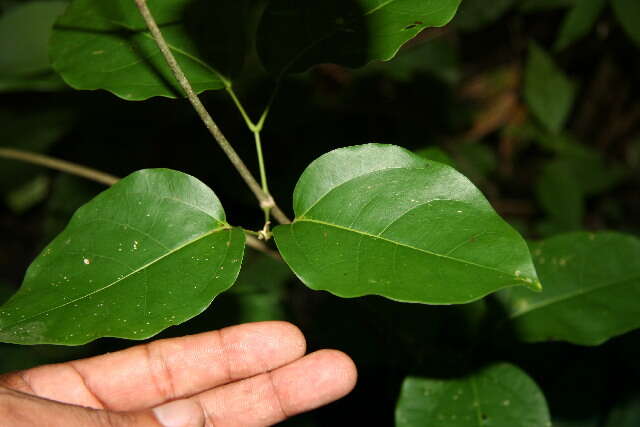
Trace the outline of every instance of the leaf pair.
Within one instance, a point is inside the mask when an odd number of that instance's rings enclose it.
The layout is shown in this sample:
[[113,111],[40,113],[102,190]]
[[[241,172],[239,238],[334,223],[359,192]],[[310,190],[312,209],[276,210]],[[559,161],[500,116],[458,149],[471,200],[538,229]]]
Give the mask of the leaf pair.
[[[335,150],[313,162],[301,177],[294,195],[295,223],[274,228],[276,243],[290,267],[310,288],[327,290],[343,297],[376,294],[398,300],[436,304],[467,303],[497,290],[517,284],[540,288],[525,241],[492,210],[478,189],[451,167],[423,159],[397,146],[372,144]],[[140,340],[201,313],[215,297],[233,284],[239,271],[244,245],[243,230],[228,225],[220,202],[210,189],[194,178],[174,170],[142,170],[127,177],[77,211],[66,230],[57,237],[32,264],[18,293],[0,308],[0,339],[6,342],[80,344],[106,335]]]
[[[393,57],[401,46],[425,28],[444,25],[451,20],[461,0],[337,0],[306,2],[275,0],[269,2],[261,17],[256,36],[246,23],[253,12],[247,0],[222,0],[212,3],[205,0],[153,1],[149,4],[153,14],[179,63],[196,91],[223,89],[239,73],[250,45],[247,41],[256,38],[258,54],[264,67],[275,75],[303,71],[318,63],[331,62],[357,67],[373,60],[387,60]],[[54,67],[69,85],[78,89],[105,89],[125,99],[140,100],[155,96],[177,97],[180,92],[144,24],[133,0],[111,0],[107,2],[96,2],[92,0],[74,0],[56,25],[51,43],[51,55]]]

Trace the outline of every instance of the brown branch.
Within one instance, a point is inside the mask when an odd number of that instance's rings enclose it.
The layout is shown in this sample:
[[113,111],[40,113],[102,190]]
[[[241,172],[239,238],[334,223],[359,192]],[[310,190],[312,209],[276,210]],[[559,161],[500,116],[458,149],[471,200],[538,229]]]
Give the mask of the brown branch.
[[145,0],[135,0],[138,8],[152,36],[179,84],[190,102],[204,124],[258,200],[263,209],[267,208],[271,210],[275,219],[284,224],[292,222],[280,209],[270,195],[263,190],[252,174],[221,131],[198,97],[180,66],[172,53],[148,7]]
[[70,162],[54,158],[44,155],[15,149],[5,148],[0,148],[0,157],[10,159],[17,160],[42,166],[60,171],[85,178],[110,186],[120,179],[112,175]]

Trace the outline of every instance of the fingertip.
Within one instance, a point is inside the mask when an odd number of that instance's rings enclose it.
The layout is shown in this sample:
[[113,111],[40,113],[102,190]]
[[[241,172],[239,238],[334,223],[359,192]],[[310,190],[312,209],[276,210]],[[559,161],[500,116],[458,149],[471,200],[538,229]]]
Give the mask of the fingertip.
[[357,369],[351,358],[343,352],[336,350],[320,350],[306,356],[292,364],[280,369],[274,377],[274,384],[281,394],[280,396],[288,415],[293,415],[320,407],[343,397],[352,391],[357,381]]

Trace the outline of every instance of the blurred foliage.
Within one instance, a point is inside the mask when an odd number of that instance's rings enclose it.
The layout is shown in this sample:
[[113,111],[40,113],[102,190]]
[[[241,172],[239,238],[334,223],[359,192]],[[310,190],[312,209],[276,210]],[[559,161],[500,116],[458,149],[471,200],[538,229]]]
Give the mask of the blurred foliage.
[[[368,142],[400,144],[436,161],[453,164],[481,188],[498,212],[532,239],[577,229],[596,230],[610,229],[640,234],[640,3],[636,0],[609,0],[598,10],[600,2],[584,0],[464,0],[459,14],[448,27],[424,31],[388,63],[374,62],[359,70],[324,64],[284,81],[263,135],[270,186],[281,206],[289,211],[292,189],[300,173],[312,159],[333,148]],[[640,335],[636,330],[592,349],[563,343],[520,344],[508,331],[494,334],[498,306],[491,297],[480,304],[456,307],[403,305],[373,297],[344,300],[300,286],[281,263],[254,253],[248,260],[238,284],[217,299],[203,315],[162,334],[168,336],[193,333],[245,321],[280,319],[292,320],[306,332],[311,350],[327,346],[347,351],[360,367],[360,380],[355,392],[345,399],[306,416],[288,421],[287,425],[391,425],[402,381],[408,375],[437,378],[462,375],[489,362],[504,361],[517,365],[535,379],[548,400],[554,426],[624,427],[638,424]],[[102,91],[84,92],[67,90],[42,61],[43,37],[51,27],[45,15],[26,17],[26,12],[53,10],[59,2],[0,0],[0,36],[22,16],[34,38],[0,37],[0,145],[49,154],[121,176],[145,167],[171,167],[196,176],[216,190],[233,222],[260,229],[261,212],[186,103],[155,98],[139,103],[126,102]],[[75,209],[103,188],[99,185],[37,167],[2,159],[0,167],[0,299],[16,290],[28,265],[50,238],[62,229]],[[0,372],[119,349],[134,344],[101,339],[92,345],[73,350],[50,347],[0,346]],[[202,98],[242,156],[255,168],[252,138],[225,93],[205,93]],[[249,55],[245,72],[235,85],[250,114],[256,115],[269,97],[273,82]]]

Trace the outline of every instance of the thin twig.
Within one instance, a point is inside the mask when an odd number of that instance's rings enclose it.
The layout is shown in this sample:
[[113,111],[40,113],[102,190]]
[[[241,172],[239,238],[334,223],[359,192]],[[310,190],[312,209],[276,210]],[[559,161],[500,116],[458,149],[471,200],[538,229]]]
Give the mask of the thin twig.
[[265,254],[278,261],[282,261],[281,256],[275,251],[271,249],[261,240],[251,235],[246,234],[246,244],[250,247]]
[[[120,178],[97,170],[66,161],[39,154],[21,150],[5,148],[0,148],[0,158],[4,158],[21,161],[42,166],[81,177],[110,186],[118,182]],[[246,244],[252,248],[261,252],[277,260],[282,260],[279,254],[268,247],[265,243],[246,233]]]
[[135,0],[138,8],[151,34],[163,55],[169,67],[195,110],[211,134],[225,153],[245,182],[254,194],[260,203],[261,209],[270,208],[275,219],[281,223],[286,224],[291,222],[287,216],[280,210],[271,196],[264,191],[218,127],[196,94],[186,76],[177,62],[162,34],[146,3],[146,0]]
[[17,160],[42,166],[85,178],[110,186],[116,183],[120,179],[115,176],[73,163],[44,155],[15,149],[5,148],[0,148],[0,157]]

